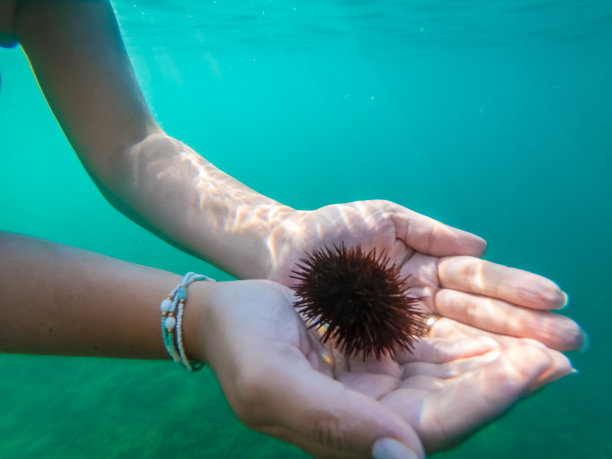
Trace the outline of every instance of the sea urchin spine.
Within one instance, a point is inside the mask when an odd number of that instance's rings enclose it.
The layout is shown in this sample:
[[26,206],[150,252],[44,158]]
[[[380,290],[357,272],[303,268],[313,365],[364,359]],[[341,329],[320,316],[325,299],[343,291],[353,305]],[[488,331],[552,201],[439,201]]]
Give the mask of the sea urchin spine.
[[291,277],[299,282],[294,287],[298,299],[293,305],[312,327],[323,327],[322,342],[326,343],[330,338],[338,350],[349,356],[375,356],[378,360],[385,354],[392,353],[399,347],[412,351],[415,342],[424,335],[423,316],[416,306],[420,299],[408,295],[407,277],[402,277],[398,266],[392,263],[384,253],[377,254],[375,248],[366,253],[359,247],[348,248],[342,245],[315,250],[299,262]]

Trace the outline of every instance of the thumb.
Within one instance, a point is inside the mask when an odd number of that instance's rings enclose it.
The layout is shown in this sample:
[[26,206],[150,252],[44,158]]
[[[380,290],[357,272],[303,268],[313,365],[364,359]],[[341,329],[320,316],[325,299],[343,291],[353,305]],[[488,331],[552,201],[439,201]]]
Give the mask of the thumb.
[[417,459],[418,457],[413,451],[409,449],[403,444],[391,438],[383,438],[376,441],[372,450],[372,455],[374,459]]
[[396,229],[397,237],[410,247],[418,251],[434,256],[466,255],[480,257],[485,253],[486,243],[482,238],[470,233],[447,225],[428,217],[395,204],[390,217]]
[[420,440],[410,425],[394,412],[366,395],[349,389],[342,384],[312,369],[302,355],[301,362],[292,359],[276,369],[268,369],[265,390],[259,391],[258,405],[265,406],[265,413],[252,428],[294,444],[313,456],[335,458],[372,457],[379,459],[425,457]]

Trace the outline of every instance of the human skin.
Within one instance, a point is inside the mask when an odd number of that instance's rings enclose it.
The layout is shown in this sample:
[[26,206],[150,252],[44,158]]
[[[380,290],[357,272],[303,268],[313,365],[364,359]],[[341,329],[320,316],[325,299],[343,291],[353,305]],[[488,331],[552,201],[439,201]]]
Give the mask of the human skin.
[[[5,15],[0,23],[0,33],[8,44],[11,38],[20,43],[29,58],[45,96],[71,144],[94,181],[108,200],[127,216],[176,246],[208,261],[239,278],[265,278],[291,285],[290,273],[299,259],[312,250],[331,244],[360,245],[386,253],[411,279],[413,292],[423,299],[423,309],[494,333],[535,339],[562,351],[579,348],[584,338],[578,326],[564,317],[548,312],[564,305],[566,297],[555,284],[543,278],[507,268],[496,269],[479,259],[487,246],[481,238],[430,219],[391,202],[379,200],[330,205],[313,211],[298,211],[257,193],[218,169],[186,145],[164,133],[151,116],[124,48],[112,9],[107,1],[63,1],[2,2]],[[488,272],[486,292],[461,284],[448,289],[443,279],[435,276],[439,266],[471,273],[460,281],[480,285],[474,273]],[[531,281],[532,297],[526,304],[516,279]],[[493,293],[499,286],[509,284],[516,287],[500,298]],[[443,262],[446,256],[467,256],[460,262]],[[460,302],[456,291],[467,293]]]
[[[189,358],[207,363],[215,374],[233,411],[247,426],[289,442],[318,457],[342,458],[369,457],[383,439],[395,440],[418,456],[450,447],[507,410],[517,400],[573,370],[568,360],[560,353],[532,340],[492,336],[445,318],[444,332],[419,340],[413,352],[401,351],[381,359],[347,359],[320,344],[307,330],[292,305],[294,298],[290,288],[265,280],[227,282],[198,282],[190,285],[184,318],[184,344]],[[0,232],[0,314],[1,320],[0,351],[5,352],[152,359],[168,359],[161,337],[159,303],[181,278],[175,274],[12,233]],[[331,351],[336,357],[330,361],[324,351]]]
[[[558,351],[580,349],[585,337],[576,323],[551,311],[565,305],[566,297],[555,283],[536,275],[480,260],[486,245],[481,238],[432,220],[391,202],[381,200],[331,205],[312,211],[296,210],[255,192],[218,169],[186,145],[163,132],[150,114],[123,46],[111,6],[105,1],[55,1],[1,2],[0,45],[18,41],[26,52],[47,100],[81,162],[107,199],[127,216],[178,247],[207,260],[239,278],[266,278],[290,286],[290,273],[300,257],[319,246],[343,243],[384,251],[410,278],[411,293],[421,298],[423,311],[443,315],[416,353],[361,366],[337,356],[333,370],[313,358],[317,351],[304,344],[304,330],[290,306],[288,289],[266,282],[192,286],[193,297],[224,327],[208,329],[192,308],[187,352],[211,364],[233,408],[249,426],[294,443],[315,455],[331,456],[344,448],[351,454],[367,454],[378,434],[398,439],[421,455],[419,442],[405,432],[416,432],[428,452],[447,448],[504,411],[520,397],[571,371],[570,363]],[[114,267],[125,275],[120,279],[110,274],[106,286],[89,282],[75,285],[68,280],[87,272],[74,268],[106,263],[79,253],[73,252],[40,276],[37,289],[29,289],[28,276],[35,271],[38,248],[29,262],[19,263],[20,252],[12,252],[18,271],[2,270],[4,311],[14,311],[14,304],[25,304],[30,314],[4,314],[13,331],[2,338],[5,351],[152,358],[164,356],[152,309],[179,278],[151,270]],[[333,402],[354,404],[354,396],[371,408],[376,425],[364,421],[351,430],[340,422],[333,409],[359,421],[357,414]],[[262,367],[274,373],[280,381],[304,389],[303,397],[277,397],[265,387]],[[322,412],[324,421],[306,426],[281,407]],[[279,402],[279,409],[269,416],[259,401]],[[38,318],[53,324],[54,334],[44,333]],[[452,406],[463,406],[469,416],[457,418]],[[247,354],[263,365],[254,368],[241,358]],[[258,327],[271,330],[273,341],[256,333]],[[298,386],[291,374],[303,376],[310,387]],[[64,307],[72,296],[81,300],[70,308]],[[248,327],[248,333],[234,335],[233,328]],[[208,301],[204,289],[219,292]],[[207,339],[215,351],[205,352]],[[140,305],[136,309],[120,307],[126,304]],[[286,330],[289,334],[276,337],[278,330]],[[43,244],[39,250],[54,250]]]

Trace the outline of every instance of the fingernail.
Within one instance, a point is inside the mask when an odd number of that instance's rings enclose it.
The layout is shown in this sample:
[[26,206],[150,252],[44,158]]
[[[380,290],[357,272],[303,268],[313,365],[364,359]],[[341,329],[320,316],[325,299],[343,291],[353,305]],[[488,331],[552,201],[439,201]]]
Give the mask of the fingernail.
[[404,445],[396,440],[389,438],[384,438],[376,441],[372,450],[372,455],[374,459],[416,459],[419,457]]
[[560,309],[562,309],[566,308],[569,304],[569,296],[566,292],[562,291],[562,293],[564,297],[564,301]]

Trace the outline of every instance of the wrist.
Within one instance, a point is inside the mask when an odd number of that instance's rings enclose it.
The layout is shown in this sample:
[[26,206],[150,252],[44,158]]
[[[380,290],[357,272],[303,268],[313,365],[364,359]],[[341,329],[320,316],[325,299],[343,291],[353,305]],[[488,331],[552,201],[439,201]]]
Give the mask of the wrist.
[[276,214],[275,223],[271,225],[270,235],[266,244],[269,256],[267,265],[261,268],[263,275],[256,277],[260,279],[266,279],[286,284],[289,274],[288,270],[294,263],[296,254],[300,253],[299,247],[303,238],[303,229],[301,223],[303,218],[308,212],[283,206]]
[[[287,206],[273,201],[271,205],[255,204],[251,206],[244,206],[242,211],[244,220],[249,222],[236,228],[237,238],[230,239],[223,253],[223,259],[227,271],[239,279],[273,279],[284,261],[284,254],[290,250],[292,239],[296,231],[296,222],[301,212]],[[217,266],[224,266],[221,262]],[[268,209],[262,211],[264,207]]]
[[205,326],[207,322],[207,312],[210,307],[212,293],[217,287],[216,282],[198,282],[189,286],[187,300],[183,320],[183,340],[186,354],[190,360],[200,362],[207,364],[208,360],[205,348]]

